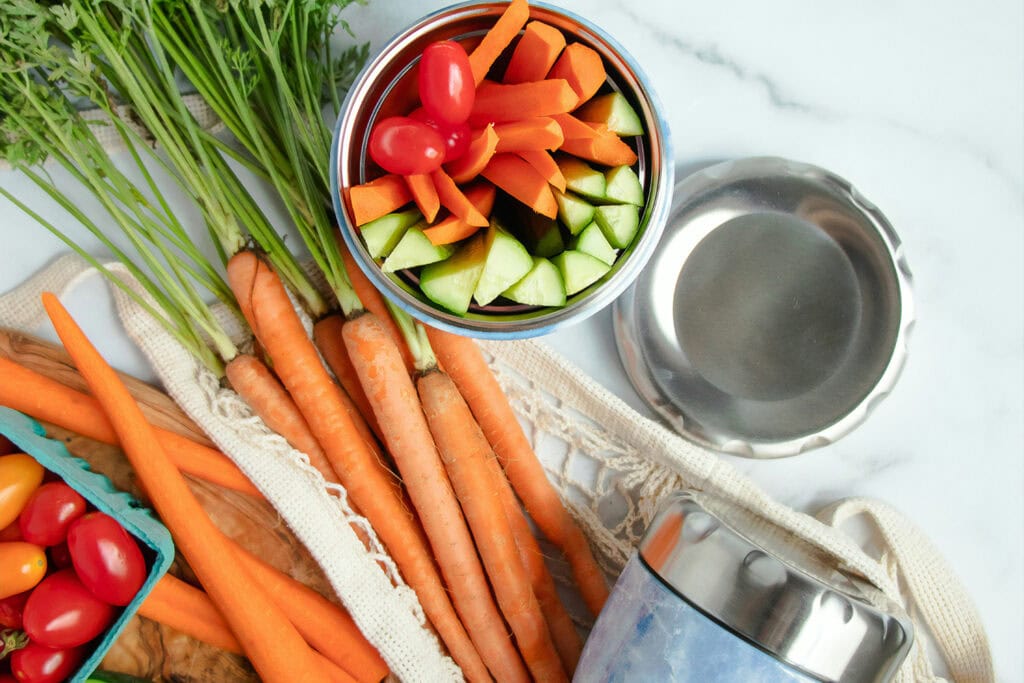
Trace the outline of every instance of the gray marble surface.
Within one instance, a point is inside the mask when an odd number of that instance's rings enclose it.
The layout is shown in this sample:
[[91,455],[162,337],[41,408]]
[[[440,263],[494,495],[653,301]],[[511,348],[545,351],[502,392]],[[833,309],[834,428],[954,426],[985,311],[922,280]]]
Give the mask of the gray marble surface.
[[[713,160],[772,154],[817,164],[848,178],[886,213],[903,240],[914,276],[919,321],[911,339],[909,361],[895,391],[858,430],[831,446],[796,458],[769,462],[728,459],[784,503],[809,511],[845,495],[877,496],[896,505],[923,529],[969,588],[989,632],[1000,681],[1022,681],[1024,629],[1024,333],[1024,242],[1024,9],[1018,0],[994,0],[985,4],[916,0],[849,3],[810,0],[693,2],[646,0],[642,2],[563,0],[559,3],[611,32],[641,62],[660,97],[675,140],[676,163],[681,173]],[[609,311],[548,337],[546,341],[642,413],[646,411],[620,367],[612,336]],[[0,235],[3,247],[0,291],[11,288],[65,250],[61,244],[0,199]],[[102,284],[91,280],[67,299],[72,311],[117,366],[141,376],[152,374],[117,325]],[[373,0],[348,15],[357,34],[377,46],[409,22],[447,2]],[[0,184],[55,219],[65,220],[18,176],[0,171]]]

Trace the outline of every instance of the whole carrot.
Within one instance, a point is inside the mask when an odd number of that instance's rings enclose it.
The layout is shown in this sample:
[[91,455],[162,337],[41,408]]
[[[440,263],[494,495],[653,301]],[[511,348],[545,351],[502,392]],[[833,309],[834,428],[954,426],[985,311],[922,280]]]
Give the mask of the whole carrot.
[[285,438],[295,449],[307,455],[311,465],[319,471],[328,482],[338,483],[338,479],[319,444],[312,434],[306,421],[285,389],[262,361],[252,355],[239,354],[226,365],[225,373],[234,390],[242,396],[247,404],[264,422],[271,430]]
[[251,252],[241,252],[228,261],[228,279],[243,308],[251,311],[253,331],[274,362],[277,373],[307,420],[353,502],[367,518],[396,562],[406,581],[416,593],[426,614],[456,661],[471,680],[489,680],[487,670],[452,606],[421,530],[402,500],[401,485],[375,455],[354,426],[351,417],[342,403],[340,387],[331,380],[292,306],[281,280],[271,268]]
[[[108,444],[117,444],[118,438],[109,420],[97,400],[4,358],[0,358],[0,404],[27,414],[40,421],[50,423],[90,439]],[[218,451],[166,430],[154,428],[157,438],[177,468],[190,475],[221,486],[255,496],[263,496],[234,463]]]
[[608,589],[602,572],[592,554],[587,539],[566,510],[544,471],[505,396],[475,343],[471,340],[428,327],[427,334],[439,361],[458,387],[499,459],[514,489],[543,534],[563,552],[570,564],[574,579],[590,611],[595,615],[599,613],[608,595]]
[[495,455],[457,389],[448,376],[437,370],[425,373],[417,381],[417,388],[427,421],[448,475],[463,510],[499,605],[514,635],[519,650],[534,679],[544,681],[568,681],[519,553],[513,533],[488,463]]
[[411,380],[406,371],[397,348],[384,327],[372,315],[364,315],[345,324],[344,339],[350,356],[384,433],[386,444],[398,467],[442,571],[458,612],[481,656],[496,679],[527,681],[529,676],[505,629],[505,625],[494,603],[471,536],[435,445]]
[[341,315],[334,314],[326,317],[314,324],[313,331],[314,342],[327,364],[357,408],[359,413],[378,439],[382,439],[379,425],[353,368],[342,338],[342,330],[345,320]]
[[154,506],[199,579],[223,614],[258,673],[267,681],[330,680],[334,677],[282,613],[252,579],[246,570],[222,562],[227,550],[218,531],[204,511],[169,458],[135,402],[113,370],[101,357],[53,294],[43,294],[43,303],[61,339],[113,424],[125,453],[144,487],[149,491]]

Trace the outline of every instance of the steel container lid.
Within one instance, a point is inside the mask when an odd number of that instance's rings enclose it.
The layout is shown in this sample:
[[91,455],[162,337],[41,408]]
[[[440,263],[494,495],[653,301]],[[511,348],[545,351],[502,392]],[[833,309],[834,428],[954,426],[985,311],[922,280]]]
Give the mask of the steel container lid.
[[688,491],[670,496],[648,530],[638,550],[642,561],[671,589],[696,608],[747,641],[796,668],[821,680],[848,683],[883,683],[892,679],[913,643],[913,625],[901,608],[872,586],[844,574],[824,562],[809,545],[745,510],[703,493]]

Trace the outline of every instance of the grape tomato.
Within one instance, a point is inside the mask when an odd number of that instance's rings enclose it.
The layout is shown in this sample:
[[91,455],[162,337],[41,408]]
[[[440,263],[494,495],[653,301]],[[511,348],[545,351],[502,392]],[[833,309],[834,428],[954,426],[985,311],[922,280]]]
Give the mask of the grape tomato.
[[23,617],[23,628],[32,641],[53,648],[70,648],[85,644],[103,632],[115,617],[113,608],[91,593],[82,583],[71,569],[65,569],[48,576],[33,590],[25,606]]
[[30,589],[37,585],[45,576],[47,568],[47,560],[44,549],[36,545],[21,541],[0,543],[0,598],[5,598]]
[[438,132],[422,122],[408,117],[395,116],[383,119],[374,126],[369,143],[369,153],[374,162],[386,171],[401,175],[412,175],[429,173],[437,169],[444,160],[445,144]]
[[17,453],[8,455],[0,456],[0,529],[4,528],[17,519],[31,495],[39,486],[42,481],[44,473],[43,467],[30,456],[22,453]]
[[95,596],[107,603],[123,606],[128,604],[140,589],[146,578],[145,562],[137,543],[114,518],[99,512],[93,512],[83,516],[72,525],[67,536],[68,547],[74,568],[80,580]]
[[63,482],[45,483],[37,489],[29,499],[19,517],[19,525],[23,536],[26,541],[47,547],[61,543],[65,540],[69,526],[86,512],[86,501],[80,494]]
[[466,122],[453,124],[435,120],[420,106],[409,114],[410,118],[423,122],[438,132],[445,144],[444,163],[460,158],[467,150],[471,140],[471,130]]
[[5,629],[17,629],[22,629],[24,608],[29,596],[29,590],[0,599],[0,630]]
[[21,683],[57,683],[70,677],[85,658],[87,648],[53,649],[31,641],[27,646],[14,652],[11,656],[11,668],[14,678]]
[[418,78],[420,99],[425,110],[436,120],[448,123],[464,123],[468,118],[475,100],[476,86],[468,56],[463,47],[451,40],[434,42],[426,47],[420,60]]

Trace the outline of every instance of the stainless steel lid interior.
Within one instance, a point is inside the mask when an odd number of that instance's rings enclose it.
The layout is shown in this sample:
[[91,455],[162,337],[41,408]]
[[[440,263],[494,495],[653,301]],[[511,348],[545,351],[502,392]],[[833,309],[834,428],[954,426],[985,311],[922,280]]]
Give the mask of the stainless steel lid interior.
[[893,386],[904,361],[906,341],[913,318],[909,273],[898,237],[883,215],[846,181],[818,167],[776,158],[751,158],[718,164],[695,173],[678,184],[668,221],[655,257],[615,306],[615,335],[627,373],[640,394],[680,433],[715,450],[756,457],[784,457],[830,443],[855,427]]
[[638,550],[642,559],[666,585],[709,617],[779,659],[821,680],[848,683],[885,683],[896,672],[913,642],[913,625],[903,611],[877,590],[830,567],[790,535],[737,507],[701,493],[689,491],[671,496],[648,530]]

